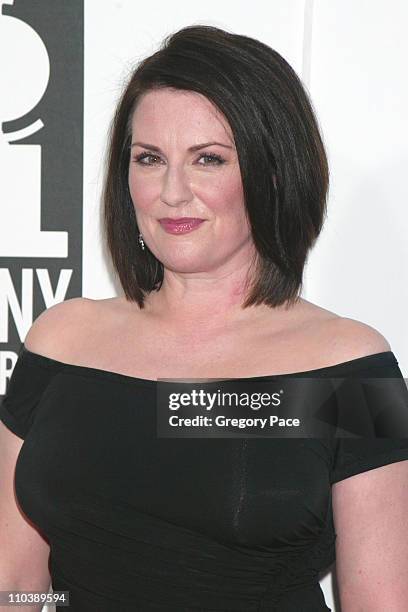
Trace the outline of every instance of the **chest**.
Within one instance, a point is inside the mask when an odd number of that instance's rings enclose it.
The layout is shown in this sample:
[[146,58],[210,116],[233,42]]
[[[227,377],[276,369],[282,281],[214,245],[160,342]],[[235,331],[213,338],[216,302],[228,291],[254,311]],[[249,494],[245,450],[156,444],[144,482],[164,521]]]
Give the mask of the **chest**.
[[82,361],[86,365],[148,379],[167,378],[223,378],[262,376],[308,370],[320,367],[330,362],[331,338],[321,326],[318,330],[309,328],[287,330],[276,334],[267,329],[259,328],[232,333],[224,332],[204,334],[202,330],[186,332],[179,334],[161,329],[157,330],[146,327],[133,336],[126,331],[96,335],[89,339],[75,358],[75,362]]
[[130,538],[137,528],[137,517],[146,515],[234,544],[276,548],[313,543],[327,524],[331,492],[329,482],[331,452],[328,441],[313,439],[166,439],[156,436],[155,397],[151,387],[119,384],[84,376],[59,375],[53,381],[42,398],[34,423],[19,455],[16,470],[16,489],[19,500],[26,514],[46,531],[50,525],[85,535],[90,525],[99,530],[114,529]]

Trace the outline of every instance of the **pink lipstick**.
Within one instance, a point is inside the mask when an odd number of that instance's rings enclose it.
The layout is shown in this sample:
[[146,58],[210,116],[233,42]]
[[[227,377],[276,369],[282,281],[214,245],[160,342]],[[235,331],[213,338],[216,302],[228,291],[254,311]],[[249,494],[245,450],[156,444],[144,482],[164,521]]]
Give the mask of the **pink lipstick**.
[[203,223],[204,219],[184,217],[176,219],[166,218],[159,219],[159,221],[165,231],[172,234],[182,234],[190,232],[196,229]]

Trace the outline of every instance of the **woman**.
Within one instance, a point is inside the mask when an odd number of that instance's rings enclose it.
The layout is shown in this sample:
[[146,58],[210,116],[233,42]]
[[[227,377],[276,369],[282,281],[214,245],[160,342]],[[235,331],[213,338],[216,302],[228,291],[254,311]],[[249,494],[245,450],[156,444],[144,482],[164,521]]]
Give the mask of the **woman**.
[[[8,552],[0,567],[0,588],[47,591],[51,577],[54,591],[69,591],[72,611],[189,610],[263,610],[285,612],[327,610],[318,575],[336,559],[342,611],[406,610],[408,606],[406,571],[408,540],[402,517],[408,500],[404,487],[408,473],[408,441],[391,439],[166,439],[156,436],[156,379],[188,377],[283,381],[283,376],[403,377],[386,338],[372,327],[328,311],[299,297],[306,256],[322,230],[328,181],[327,161],[312,106],[295,72],[279,54],[257,40],[201,25],[184,28],[166,39],[160,50],[136,67],[120,100],[112,124],[104,198],[107,244],[125,296],[104,300],[72,299],[48,309],[37,318],[24,340],[1,410],[2,527],[0,544]],[[16,501],[12,492],[15,466]]]

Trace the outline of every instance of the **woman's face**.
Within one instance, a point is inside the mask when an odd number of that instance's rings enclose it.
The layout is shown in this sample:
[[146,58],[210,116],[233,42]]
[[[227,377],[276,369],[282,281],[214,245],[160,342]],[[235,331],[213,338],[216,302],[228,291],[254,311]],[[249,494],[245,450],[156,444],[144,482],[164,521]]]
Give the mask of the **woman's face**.
[[[165,267],[176,272],[209,272],[218,269],[228,270],[248,262],[254,250],[249,225],[246,219],[240,169],[232,132],[226,120],[207,98],[195,92],[168,89],[147,92],[141,99],[132,118],[131,154],[129,168],[129,186],[139,229],[147,246]],[[178,218],[183,217],[205,219],[195,230],[187,233],[168,233],[158,220],[165,218]],[[194,151],[189,149],[207,143],[218,143],[200,147]]]

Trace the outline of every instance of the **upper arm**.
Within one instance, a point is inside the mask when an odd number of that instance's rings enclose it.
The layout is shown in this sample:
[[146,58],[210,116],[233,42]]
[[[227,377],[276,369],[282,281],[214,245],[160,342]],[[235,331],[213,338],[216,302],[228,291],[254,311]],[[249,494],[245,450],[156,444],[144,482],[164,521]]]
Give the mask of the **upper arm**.
[[342,609],[346,612],[357,612],[361,610],[398,612],[408,609],[408,531],[406,515],[408,506],[408,460],[403,460],[360,473],[332,485],[333,517],[336,534],[336,569]]
[[[346,612],[357,612],[361,610],[399,612],[408,608],[408,531],[406,517],[408,502],[408,460],[402,460],[362,472],[334,483],[332,487],[333,517],[336,534],[336,570],[342,610]],[[346,360],[391,350],[390,345],[383,335],[369,325],[350,319],[340,319],[335,332],[337,350],[341,360]]]
[[36,528],[32,525],[19,506],[15,496],[14,483],[14,474],[16,461],[22,445],[24,441],[13,433],[0,421],[0,574],[0,590],[10,590],[20,588],[26,590],[41,590],[47,593],[50,582],[50,576],[48,566],[49,547],[48,543]]
[[[0,590],[8,590],[19,587],[25,590],[37,590],[48,591],[50,580],[48,564],[49,545],[46,539],[24,514],[15,495],[14,480],[16,462],[24,440],[9,430],[0,420],[0,586]],[[42,312],[33,323],[26,336],[24,343],[27,349],[33,352],[57,358],[75,339],[74,330],[78,338],[78,328],[84,324],[84,317],[93,301],[82,298],[74,298],[55,305]]]

